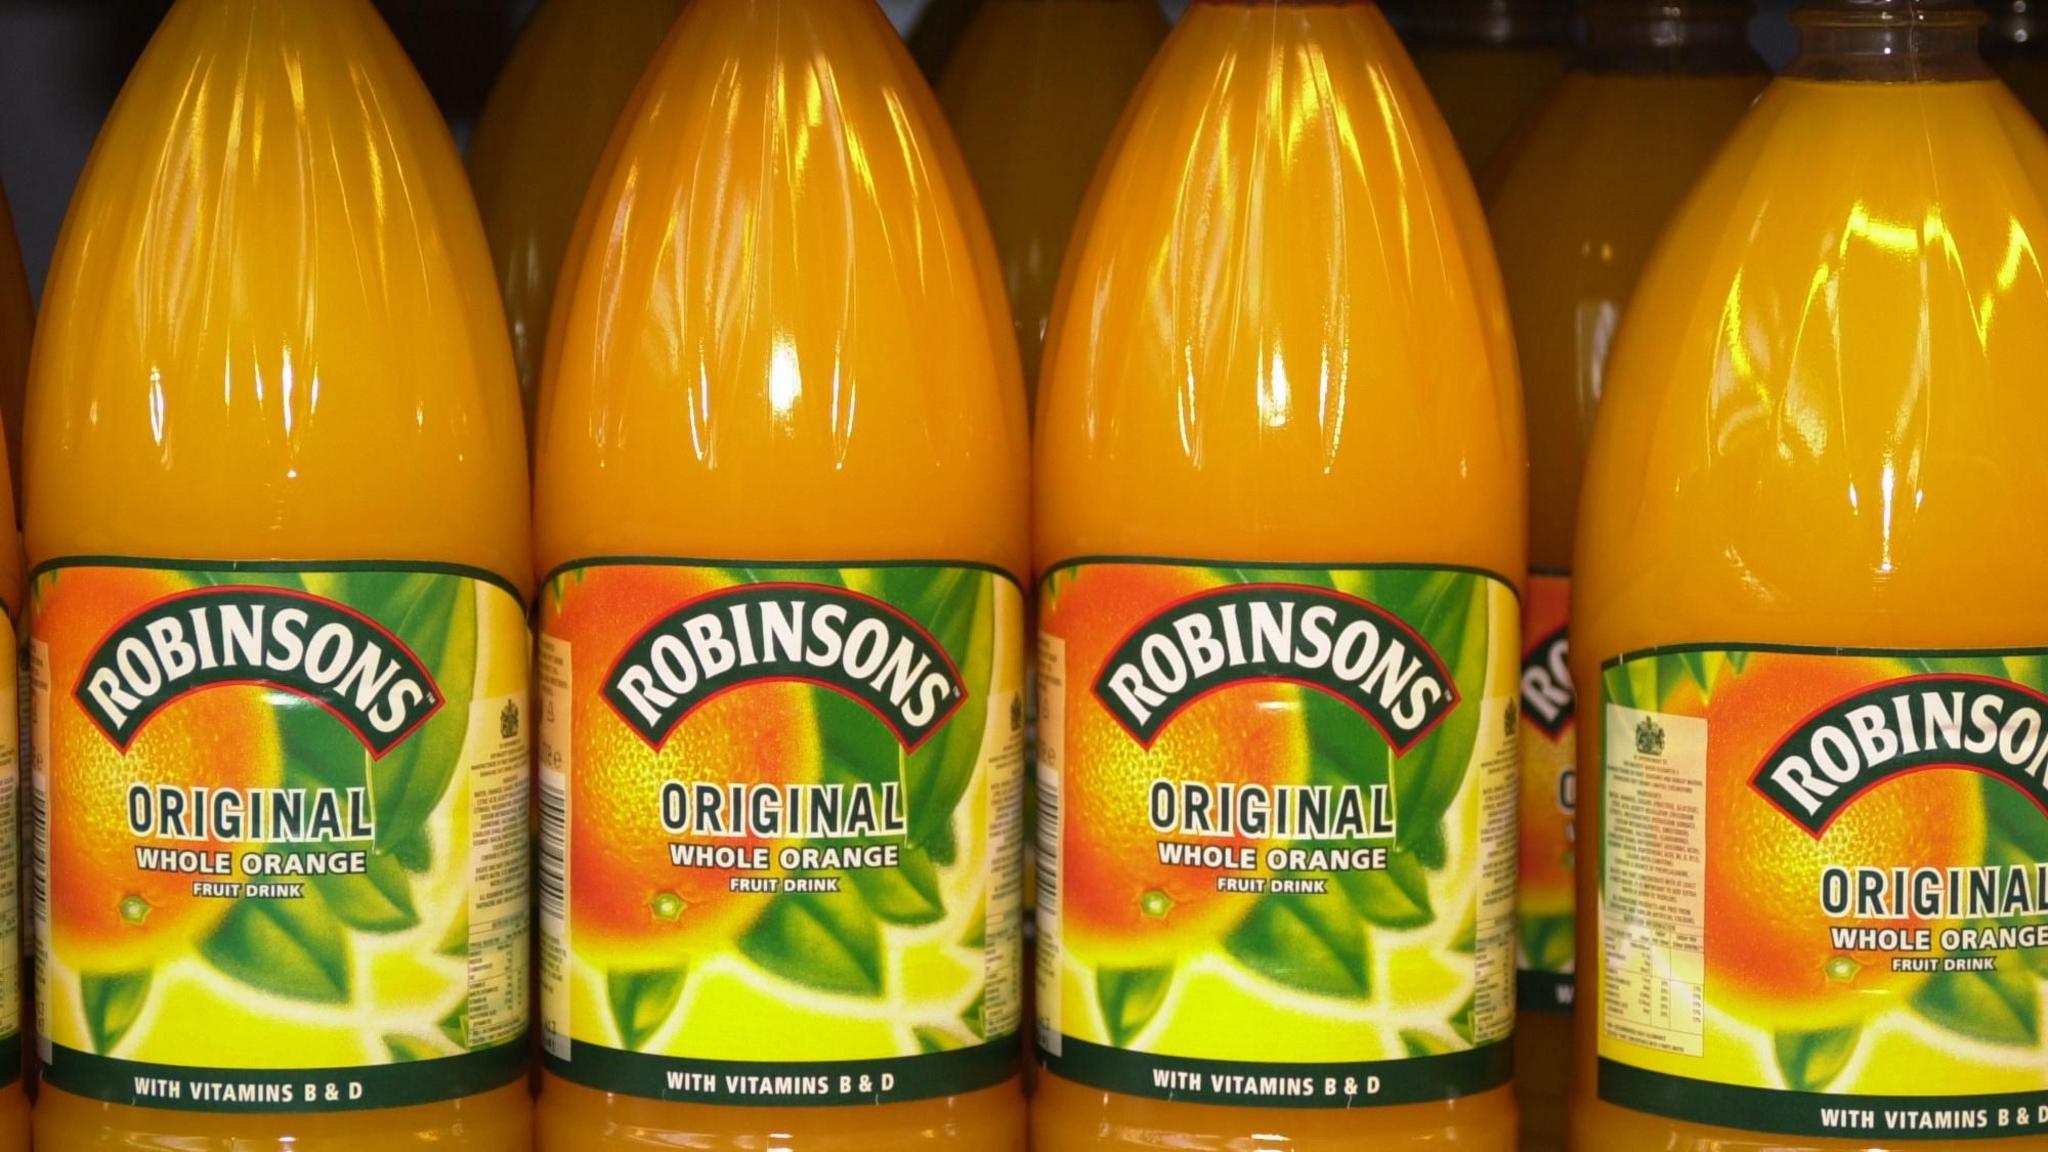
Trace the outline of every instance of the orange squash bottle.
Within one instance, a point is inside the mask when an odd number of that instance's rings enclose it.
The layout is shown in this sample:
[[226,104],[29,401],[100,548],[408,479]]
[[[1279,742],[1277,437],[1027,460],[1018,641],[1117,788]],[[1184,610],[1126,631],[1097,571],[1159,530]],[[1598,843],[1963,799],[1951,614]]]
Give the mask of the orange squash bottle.
[[536,493],[541,699],[543,1076],[538,1127],[545,1152],[672,1146],[719,1150],[1023,1152],[1025,1133],[1019,1078],[1024,623],[1028,418],[986,227],[935,101],[879,8],[868,0],[692,0],[652,66],[589,199],[542,396]]
[[1589,1152],[1758,1148],[1803,1152],[2040,1149],[2048,1116],[2048,1050],[2040,1011],[2048,986],[2048,614],[2038,596],[2048,540],[2037,530],[2048,468],[2029,431],[2048,419],[2037,367],[2048,354],[2048,278],[2028,255],[2048,232],[2048,138],[1979,55],[1980,9],[1964,0],[1807,0],[1798,13],[1801,51],[1740,124],[1671,224],[1642,277],[1615,347],[1587,459],[1574,565],[1572,663],[1579,690],[1579,1008],[1572,1146]]
[[1524,570],[1525,431],[1498,273],[1470,177],[1390,27],[1372,3],[1200,0],[1168,37],[1105,161],[1072,252],[1046,357],[1036,432],[1035,544],[1040,580],[1038,1079],[1032,1130],[1037,1152],[1124,1148],[1314,1152],[1517,1146],[1511,1063],[1519,588]]
[[518,1152],[531,1143],[527,1089],[530,566],[524,444],[511,360],[479,222],[451,139],[418,77],[367,1],[180,0],[165,17],[100,134],[59,241],[31,372],[27,516],[41,1080],[33,1140],[48,1151],[431,1148]]

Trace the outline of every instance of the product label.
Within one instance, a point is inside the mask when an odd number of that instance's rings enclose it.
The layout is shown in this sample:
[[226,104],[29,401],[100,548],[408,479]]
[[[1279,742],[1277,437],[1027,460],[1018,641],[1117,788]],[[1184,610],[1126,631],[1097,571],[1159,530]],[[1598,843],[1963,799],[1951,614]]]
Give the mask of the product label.
[[525,1058],[528,967],[528,631],[519,594],[488,573],[403,563],[213,565],[85,559],[44,564],[31,578],[30,654],[38,1030],[47,1080],[66,1091],[120,1104],[212,1112],[295,1112],[386,1107],[461,1097],[515,1081]]
[[1520,929],[1518,1003],[1525,1010],[1568,1012],[1573,1005],[1576,763],[1575,695],[1568,665],[1569,579],[1562,574],[1531,573],[1524,601],[1520,685],[1524,725],[1520,732],[1522,760],[1518,909]]
[[1112,1091],[1191,1102],[1302,1108],[1345,1108],[1451,1098],[1507,1083],[1514,1008],[1519,611],[1511,584],[1481,572],[1404,566],[1334,569],[1114,560],[1066,564],[1045,578],[1040,604],[1038,1045],[1055,1074]]
[[1605,663],[1602,720],[1599,1094],[1607,1101],[1672,1117],[1792,1135],[1876,1141],[2048,1134],[2048,1048],[2043,1041],[2048,960],[2048,653],[1825,650],[1733,645],[1660,649]]
[[[22,1068],[22,1017],[24,920],[23,855],[19,841],[22,813],[19,744],[18,661],[0,660],[6,667],[0,669],[0,830],[15,840],[0,845],[0,1086],[19,1080]],[[12,606],[0,602],[0,643],[10,646],[0,651],[19,652]]]
[[548,1069],[583,1085],[665,1101],[786,1106],[893,1102],[950,1095],[997,1084],[1014,1073],[1021,1011],[1019,926],[1024,735],[1022,592],[1004,573],[939,563],[831,567],[725,566],[637,560],[588,562],[557,572],[540,599],[542,1027]]

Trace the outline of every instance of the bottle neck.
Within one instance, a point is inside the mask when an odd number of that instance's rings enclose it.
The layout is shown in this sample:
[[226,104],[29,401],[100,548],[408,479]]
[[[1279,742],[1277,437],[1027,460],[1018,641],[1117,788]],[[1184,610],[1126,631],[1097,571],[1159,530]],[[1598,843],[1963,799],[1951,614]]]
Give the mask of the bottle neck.
[[1533,45],[1560,46],[1569,44],[1571,28],[1569,5],[1563,0],[1425,0],[1406,9],[1404,24],[1418,40],[1440,44],[1461,44],[1500,47]]
[[1813,1],[1795,17],[1800,33],[1800,49],[1783,75],[1811,80],[1889,83],[1943,82],[1983,79],[1991,75],[1979,44],[1985,16],[1972,5],[1951,0],[1834,0],[1833,4]]
[[1748,35],[1749,5],[1721,2],[1624,2],[1597,0],[1584,6],[1584,44],[1578,55],[1578,68],[1595,73],[1657,75],[1761,74],[1768,68],[1751,48]]

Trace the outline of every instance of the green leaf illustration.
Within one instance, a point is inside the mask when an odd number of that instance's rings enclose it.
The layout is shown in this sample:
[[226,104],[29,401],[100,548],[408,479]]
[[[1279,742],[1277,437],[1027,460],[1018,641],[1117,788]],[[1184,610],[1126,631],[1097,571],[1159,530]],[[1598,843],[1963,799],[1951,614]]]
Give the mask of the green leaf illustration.
[[1174,978],[1174,967],[1169,966],[1135,969],[1100,969],[1097,975],[1097,998],[1112,1045],[1121,1046],[1129,1044],[1151,1021],[1162,1005]]
[[460,1003],[438,1022],[438,1030],[458,1049],[466,1051],[469,1047],[467,1004],[466,1000]]
[[1855,1053],[1861,1037],[1860,1025],[1807,1032],[1779,1032],[1774,1041],[1777,1062],[1788,1088],[1795,1091],[1821,1092],[1841,1073]]
[[316,1003],[345,1003],[352,997],[350,951],[344,930],[328,915],[318,898],[291,900],[240,899],[199,947],[202,955],[219,971],[253,988],[282,997]]
[[1474,1020],[1475,997],[1468,996],[1451,1018],[1449,1022],[1453,1030],[1468,1047],[1475,1041]]
[[864,784],[877,787],[902,779],[902,748],[890,731],[860,704],[836,692],[822,689],[812,692],[817,730],[821,735],[822,773],[826,783]]
[[467,957],[469,950],[469,922],[467,909],[462,909],[443,935],[437,949],[440,954],[455,957]]
[[962,1011],[960,1018],[962,1022],[976,1038],[985,1038],[987,1034],[986,1027],[986,990],[984,989],[967,1008]]
[[921,1053],[928,1054],[957,1050],[970,1046],[970,1041],[947,1030],[923,1025],[913,1027],[913,1033],[918,1042]]
[[1225,948],[1247,969],[1289,987],[1332,998],[1366,999],[1371,991],[1365,927],[1343,896],[1328,892],[1320,895],[1276,894],[1261,897],[1243,922],[1224,941]]
[[638,971],[613,971],[607,974],[607,995],[610,1009],[624,1049],[637,1052],[667,1020],[675,1010],[687,980],[687,971],[681,967]]
[[987,919],[986,900],[985,895],[978,904],[975,912],[969,918],[959,943],[960,947],[972,950],[985,950],[987,939]]
[[1710,698],[1716,673],[1721,662],[1718,654],[1702,650],[1688,650],[1679,654],[1679,661],[1688,678],[1696,687],[1701,698]]
[[380,850],[409,840],[424,827],[441,800],[458,767],[466,735],[475,675],[476,633],[475,587],[469,582],[440,578],[425,586],[405,607],[396,631],[431,669],[444,701],[439,711],[417,732],[370,766],[370,782]]
[[1467,903],[1460,927],[1447,946],[1453,952],[1469,955],[1476,953],[1476,929],[1477,909],[1475,904]]
[[146,971],[107,975],[83,974],[80,978],[80,999],[94,1053],[104,1054],[112,1050],[135,1022],[146,1002],[152,981],[152,972]]
[[385,1033],[382,1039],[392,1061],[400,1063],[435,1059],[447,1055],[435,1045],[425,1040],[399,1033]]
[[1454,1038],[1418,1029],[1402,1029],[1400,1035],[1406,1054],[1412,1058],[1421,1058],[1448,1054],[1464,1050],[1466,1045]]
[[305,697],[282,691],[269,693],[277,723],[280,745],[288,786],[344,790],[365,785],[369,757],[361,741],[330,713]]
[[1570,913],[1545,916],[1524,916],[1520,924],[1522,949],[1531,966],[1538,971],[1555,972],[1570,970],[1575,957],[1575,921]]
[[1426,869],[1433,872],[1442,870],[1448,861],[1449,847],[1444,821],[1440,820],[1420,837],[1412,838],[1407,848]]
[[954,822],[950,819],[935,825],[921,846],[934,863],[943,869],[956,863],[958,856],[958,843]]
[[1388,855],[1385,869],[1338,873],[1338,881],[1359,916],[1377,926],[1399,930],[1410,930],[1430,925],[1436,918],[1429,898],[1427,873],[1414,854],[1398,850]]
[[369,933],[391,933],[417,926],[419,918],[407,872],[395,858],[371,853],[363,874],[326,875],[312,878],[311,882],[338,919],[350,927]]
[[904,757],[905,808],[909,816],[908,840],[912,845],[925,846],[940,834],[940,826],[949,824],[973,774],[986,726],[994,659],[995,577],[977,570],[954,570],[935,577],[930,572],[905,569],[902,574],[915,577],[921,597],[904,596],[903,602],[954,659],[967,692],[967,700],[920,748]]
[[1922,1017],[1954,1033],[1995,1044],[2029,1047],[2039,1044],[2041,1015],[2038,985],[2031,975],[2014,967],[1982,972],[1944,972],[1930,978],[1914,995],[1912,1005]]
[[828,992],[877,999],[885,993],[880,922],[857,893],[844,891],[835,893],[785,893],[774,900],[739,942],[740,951],[760,969],[792,982]]
[[414,834],[391,846],[389,854],[406,871],[415,875],[421,875],[430,871],[433,865],[432,845],[428,829],[422,827]]
[[[1478,699],[1467,699],[1448,714],[1438,728],[1410,749],[1395,767],[1397,843],[1407,848],[1434,832],[1463,785],[1476,740],[1481,712]],[[1454,679],[1468,697],[1475,696],[1486,675],[1491,633],[1486,583],[1464,577],[1446,584],[1420,617],[1421,631],[1447,662]]]
[[925,852],[912,846],[901,851],[899,867],[892,869],[856,869],[846,873],[878,919],[891,924],[918,926],[935,923],[945,918],[946,912],[937,869]]
[[2048,859],[2048,823],[2028,795],[2004,780],[1986,776],[1979,779],[1987,814],[1990,818],[1991,847],[1997,849],[2009,847],[2013,863],[2025,864]]

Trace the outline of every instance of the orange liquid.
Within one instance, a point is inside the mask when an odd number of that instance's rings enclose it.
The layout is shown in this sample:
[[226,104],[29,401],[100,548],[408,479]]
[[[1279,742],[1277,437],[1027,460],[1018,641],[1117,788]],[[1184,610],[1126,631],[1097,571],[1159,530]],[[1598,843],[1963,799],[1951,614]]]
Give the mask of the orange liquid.
[[939,93],[981,194],[997,246],[1027,383],[1035,393],[1043,340],[1064,252],[1091,178],[1129,98],[1168,28],[1154,0],[992,0],[977,14],[939,84]]
[[[1136,96],[1077,231],[1047,351],[1039,406],[1035,554],[1040,571],[1075,557],[1136,555],[1302,563],[1416,562],[1524,572],[1524,454],[1521,405],[1494,258],[1467,174],[1389,26],[1370,4],[1196,3],[1174,31]],[[1456,1146],[1504,1150],[1515,1147],[1516,1109],[1508,1087],[1442,1103],[1336,1111],[1197,1106],[1100,1091],[1043,1073],[1031,1110],[1037,1152],[1123,1147],[1323,1152]]]
[[[1904,84],[1786,79],[1771,86],[1704,179],[1647,268],[1616,350],[1587,465],[1579,528],[1573,664],[1579,684],[1595,684],[1602,660],[1647,646],[1691,641],[1961,648],[2048,643],[2035,573],[2048,563],[2048,543],[2032,527],[2048,473],[2030,430],[2048,415],[2036,368],[2048,354],[2048,282],[2028,254],[2048,227],[2048,141],[2002,85],[1986,81]],[[1874,1149],[1874,1139],[1788,1137],[1675,1121],[1596,1099],[1597,990],[1590,963],[1582,966],[1572,1146],[1585,1152]],[[1580,709],[1581,840],[1600,843],[1601,714],[1589,703]],[[1881,1147],[2016,1152],[2041,1146],[2032,1138],[1898,1141]],[[1599,956],[1596,918],[1580,917],[1580,956]],[[1580,868],[1580,907],[1594,908],[1596,868]],[[1902,1063],[1893,1090],[1929,1069]]]
[[[30,561],[81,555],[214,559],[417,560],[469,564],[529,584],[523,443],[512,368],[484,241],[451,139],[399,46],[362,0],[302,5],[184,0],[165,19],[102,131],[64,227],[37,343],[26,437],[32,452],[27,538]],[[326,1150],[412,1145],[516,1152],[532,1140],[523,1081],[444,1103],[359,1112],[240,1115],[111,1105],[43,1086],[34,1119],[41,1148],[244,1149],[281,1145]]]
[[[1511,156],[1497,167],[1488,208],[1516,330],[1530,437],[1530,557],[1534,569],[1569,570],[1584,450],[1603,385],[1610,346],[1639,273],[1664,224],[1766,82],[1764,75],[1635,75],[1574,70],[1565,77],[1530,116]],[[1570,1013],[1524,1010],[1517,1022],[1517,1083],[1523,1105],[1525,1148],[1562,1148],[1571,1034]]]
[[681,10],[683,0],[551,0],[539,9],[517,43],[486,104],[468,154],[468,169],[495,263],[529,421],[540,374],[557,278],[584,195],[596,170],[606,142],[646,64]]
[[[637,111],[615,137],[579,229],[592,239],[573,256],[541,407],[536,504],[538,569],[590,557],[627,555],[852,562],[942,558],[1026,571],[1027,412],[988,237],[960,159],[909,56],[874,5],[783,0],[700,0],[690,7],[647,75]],[[1024,1106],[1016,1081],[962,1096],[863,1108],[784,1109],[682,1105],[600,1091],[545,1075],[539,1106],[540,1139],[551,1151],[649,1144],[738,1152],[772,1147],[821,1152],[938,1148],[1022,1152]]]

